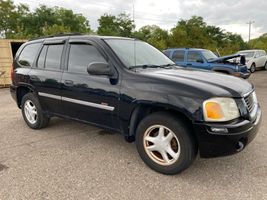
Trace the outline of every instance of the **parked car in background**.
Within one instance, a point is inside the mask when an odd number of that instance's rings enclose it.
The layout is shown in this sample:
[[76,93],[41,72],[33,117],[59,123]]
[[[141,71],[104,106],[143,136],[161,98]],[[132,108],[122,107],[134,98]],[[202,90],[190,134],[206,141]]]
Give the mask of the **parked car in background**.
[[251,75],[245,64],[244,58],[243,57],[243,62],[235,62],[230,59],[237,58],[241,58],[241,55],[236,54],[222,57],[219,57],[212,52],[212,51],[204,49],[190,48],[174,48],[172,49],[168,49],[163,51],[164,54],[170,58],[179,66],[180,66],[188,68],[195,68],[199,69],[210,70],[223,73],[232,75],[243,78],[247,78]]
[[242,50],[244,51],[239,51],[238,54],[244,55],[246,59],[246,64],[248,68],[253,73],[255,72],[257,68],[265,68],[263,69],[267,70],[267,56],[266,51],[262,50]]

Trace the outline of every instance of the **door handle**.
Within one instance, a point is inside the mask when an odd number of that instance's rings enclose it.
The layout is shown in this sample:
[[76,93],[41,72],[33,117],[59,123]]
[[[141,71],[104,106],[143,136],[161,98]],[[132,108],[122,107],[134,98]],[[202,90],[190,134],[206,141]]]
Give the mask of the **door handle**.
[[74,85],[73,81],[69,80],[65,80],[64,83],[65,86],[73,86]]

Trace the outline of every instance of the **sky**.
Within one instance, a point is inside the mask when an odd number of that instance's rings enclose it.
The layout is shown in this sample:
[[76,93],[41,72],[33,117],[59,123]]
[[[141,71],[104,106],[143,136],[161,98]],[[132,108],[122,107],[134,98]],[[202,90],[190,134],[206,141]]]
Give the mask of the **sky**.
[[249,26],[247,23],[250,21],[254,22],[251,27],[251,38],[255,38],[267,32],[267,0],[183,0],[114,0],[110,1],[106,0],[40,0],[14,0],[15,3],[23,3],[28,4],[31,9],[36,9],[41,3],[51,7],[56,6],[72,9],[76,13],[80,13],[86,17],[89,21],[92,29],[96,30],[98,26],[98,18],[105,13],[116,15],[122,12],[129,14],[133,17],[133,12],[137,30],[144,25],[158,25],[162,28],[169,30],[175,26],[178,20],[183,19],[189,19],[192,15],[202,16],[207,24],[218,26],[227,31],[233,32],[241,35],[246,42],[248,40]]

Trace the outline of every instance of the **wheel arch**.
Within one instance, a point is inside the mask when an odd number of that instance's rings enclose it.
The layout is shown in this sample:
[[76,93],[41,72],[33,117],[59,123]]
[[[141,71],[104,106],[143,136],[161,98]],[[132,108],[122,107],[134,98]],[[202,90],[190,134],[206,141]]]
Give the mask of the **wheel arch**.
[[[129,125],[129,130],[127,135],[125,136],[127,141],[132,142],[135,140],[135,135],[138,125],[141,121],[143,119],[150,114],[157,112],[164,112],[169,113],[176,117],[178,117],[188,126],[192,126],[192,117],[188,114],[187,114],[180,109],[178,108],[174,108],[170,106],[166,105],[160,105],[142,104],[138,104],[134,109],[131,115]],[[192,127],[193,136],[196,140],[196,136],[194,131]]]
[[32,92],[30,93],[35,93],[35,91],[31,86],[27,85],[22,85],[18,86],[16,90],[17,102],[18,107],[21,108],[21,102],[24,95],[27,95],[25,94]]

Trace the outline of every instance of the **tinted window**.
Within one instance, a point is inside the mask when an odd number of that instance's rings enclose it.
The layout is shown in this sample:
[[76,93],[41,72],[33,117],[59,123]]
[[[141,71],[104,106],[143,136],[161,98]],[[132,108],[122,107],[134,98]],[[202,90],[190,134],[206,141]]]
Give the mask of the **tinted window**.
[[162,52],[168,57],[170,57],[171,51],[168,51],[166,50]]
[[45,68],[52,69],[58,69],[60,68],[61,54],[62,56],[63,46],[62,44],[59,45],[48,45],[47,53],[45,63]]
[[33,43],[35,44],[30,44],[26,46],[25,46],[20,55],[18,61],[21,65],[28,67],[31,67],[32,65],[37,52],[41,44],[39,43]]
[[188,52],[188,62],[196,62],[203,61],[203,60],[198,52]]
[[42,50],[39,56],[37,66],[39,68],[44,68],[45,66],[45,59],[48,46],[46,45],[44,46],[43,46]]
[[72,72],[81,73],[87,73],[87,67],[90,63],[95,62],[106,62],[102,55],[100,53],[94,46],[86,44],[72,44],[70,48],[69,60],[68,67],[68,71]]
[[177,61],[184,61],[184,51],[182,50],[177,50],[175,51],[174,51],[172,56],[172,60],[176,62]]

